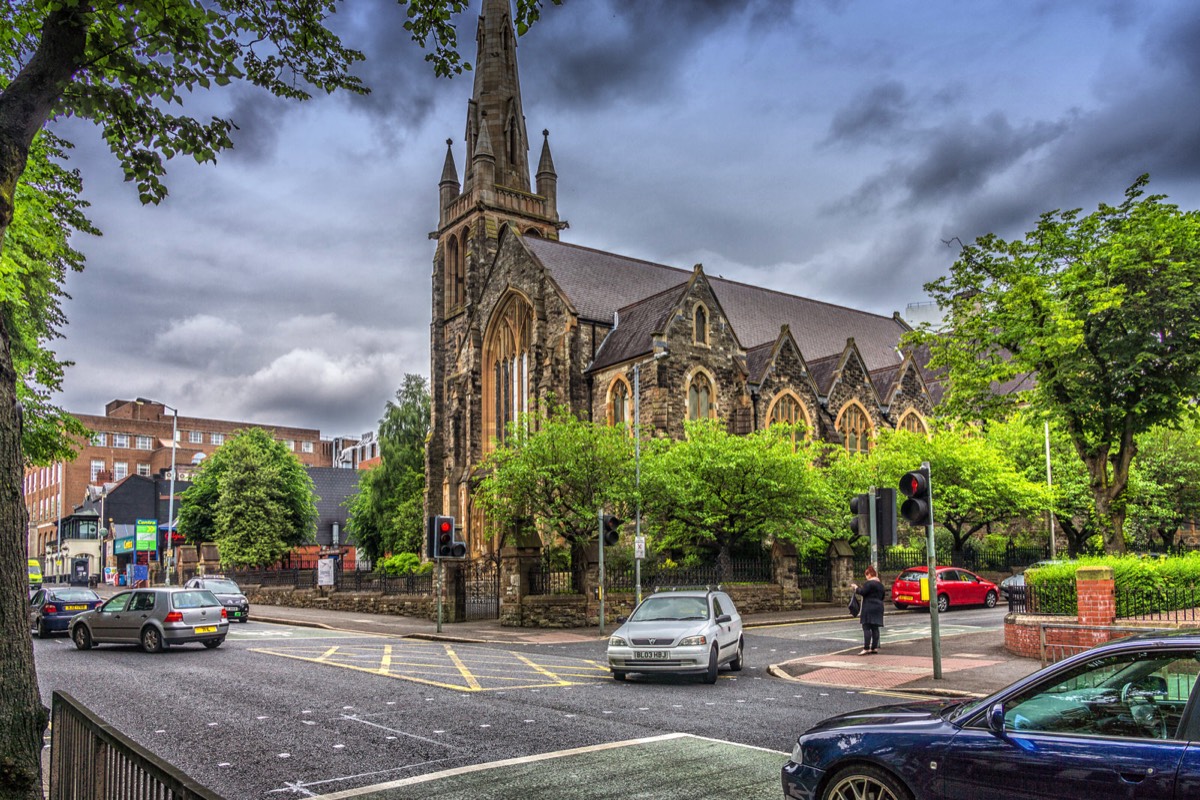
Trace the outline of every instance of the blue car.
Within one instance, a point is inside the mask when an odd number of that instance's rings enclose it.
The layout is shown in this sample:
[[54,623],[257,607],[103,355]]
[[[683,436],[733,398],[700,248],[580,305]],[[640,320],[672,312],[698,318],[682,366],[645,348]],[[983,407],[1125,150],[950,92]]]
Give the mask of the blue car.
[[1200,691],[1195,687],[1200,670],[1200,632],[1141,634],[1091,649],[1039,671],[982,700],[936,700],[894,705],[830,717],[802,735],[782,773],[784,797],[808,800],[974,800],[995,796],[1051,800],[1066,798],[1178,800],[1200,796]]
[[60,588],[52,587],[38,589],[30,599],[29,618],[31,629],[41,638],[46,638],[54,633],[67,631],[71,619],[78,614],[96,607],[101,603],[101,599],[97,593],[87,588],[64,586]]

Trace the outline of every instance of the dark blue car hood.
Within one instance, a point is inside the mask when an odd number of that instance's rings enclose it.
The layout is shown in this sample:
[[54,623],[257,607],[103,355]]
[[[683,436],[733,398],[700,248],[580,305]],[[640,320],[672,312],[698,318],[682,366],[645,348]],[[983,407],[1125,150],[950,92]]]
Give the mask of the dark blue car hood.
[[930,700],[888,705],[841,714],[824,720],[809,730],[808,733],[824,732],[855,726],[884,726],[907,723],[920,723],[932,721],[942,722],[947,709],[961,704],[963,700],[936,699]]

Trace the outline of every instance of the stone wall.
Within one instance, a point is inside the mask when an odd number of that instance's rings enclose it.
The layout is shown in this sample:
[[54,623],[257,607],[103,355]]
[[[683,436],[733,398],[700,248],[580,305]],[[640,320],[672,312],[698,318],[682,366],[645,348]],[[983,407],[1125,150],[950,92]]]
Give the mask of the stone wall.
[[[384,594],[377,592],[351,592],[314,589],[296,589],[289,587],[273,587],[241,586],[252,606],[260,605],[323,609],[364,613],[392,615],[437,620],[436,597],[429,595]],[[443,609],[444,618],[453,618],[453,608],[449,606]]]

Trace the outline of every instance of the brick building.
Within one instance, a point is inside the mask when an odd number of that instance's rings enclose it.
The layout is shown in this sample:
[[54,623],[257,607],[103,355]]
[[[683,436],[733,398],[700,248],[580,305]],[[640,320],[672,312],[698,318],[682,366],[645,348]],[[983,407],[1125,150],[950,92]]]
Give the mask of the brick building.
[[[134,400],[113,400],[106,405],[104,416],[73,414],[94,433],[72,461],[25,470],[24,494],[28,516],[28,549],[30,556],[49,560],[62,547],[57,524],[97,491],[98,487],[117,484],[134,475],[153,480],[167,477],[172,463],[172,430],[177,429],[174,458],[176,466],[176,496],[196,466],[231,436],[248,427],[266,428],[308,467],[331,467],[334,463],[334,442],[321,439],[319,430],[179,416],[177,420],[163,403],[141,398]],[[168,490],[161,489],[159,503],[165,510]],[[164,487],[166,483],[158,479],[155,483]],[[165,524],[165,512],[159,515]],[[178,495],[173,506],[178,509]]]
[[[473,94],[467,107],[465,176],[460,184],[450,139],[439,186],[439,210],[433,276],[431,343],[432,434],[427,447],[427,512],[453,514],[463,525],[474,553],[489,548],[481,516],[471,505],[477,465],[504,435],[504,425],[550,394],[585,417],[614,424],[631,423],[634,403],[640,403],[640,421],[660,435],[680,437],[686,419],[706,416],[724,419],[735,433],[747,433],[778,421],[801,422],[815,435],[857,450],[868,448],[878,429],[901,427],[923,432],[940,390],[913,356],[898,349],[901,335],[911,328],[898,315],[883,316],[707,275],[701,265],[682,269],[564,243],[558,234],[567,227],[557,208],[557,178],[546,130],[532,186],[509,0],[485,0],[478,28]],[[634,396],[635,371],[641,396]]]

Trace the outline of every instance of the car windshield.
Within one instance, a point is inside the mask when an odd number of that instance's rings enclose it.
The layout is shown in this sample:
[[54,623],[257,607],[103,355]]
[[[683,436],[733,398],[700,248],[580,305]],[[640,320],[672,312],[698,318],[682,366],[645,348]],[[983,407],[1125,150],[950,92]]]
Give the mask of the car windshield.
[[212,592],[205,590],[188,590],[175,593],[172,598],[172,604],[175,609],[183,609],[198,608],[208,606],[219,606],[220,604]]
[[86,589],[61,589],[49,594],[47,598],[63,602],[85,602],[98,600],[99,596],[93,591]]
[[218,593],[223,593],[240,594],[241,591],[237,584],[231,580],[205,580],[203,585],[205,589]]
[[659,620],[693,620],[708,619],[708,605],[704,597],[652,597],[642,603],[630,618],[630,621],[643,622]]
[[41,575],[40,567],[38,567],[31,565],[27,565],[27,570],[29,575]]

